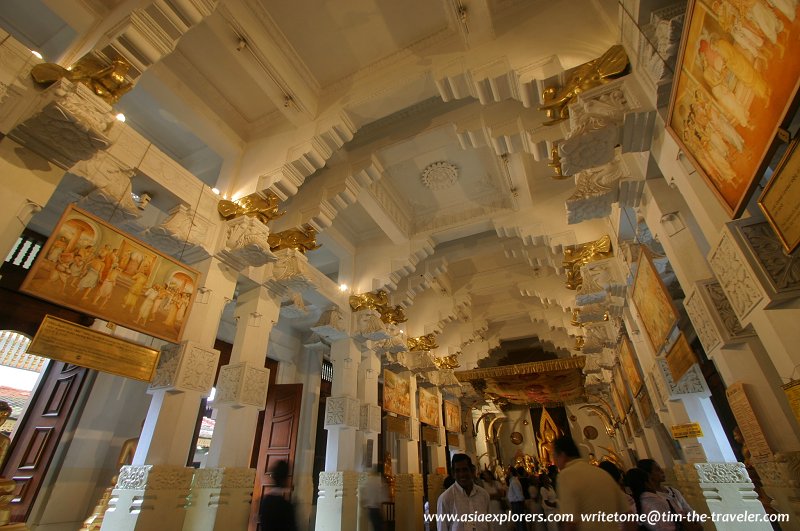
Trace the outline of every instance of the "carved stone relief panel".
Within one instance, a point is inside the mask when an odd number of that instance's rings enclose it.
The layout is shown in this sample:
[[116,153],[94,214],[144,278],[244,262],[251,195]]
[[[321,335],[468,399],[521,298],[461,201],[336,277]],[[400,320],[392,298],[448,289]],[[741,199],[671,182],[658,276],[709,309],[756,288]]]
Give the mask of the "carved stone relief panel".
[[155,375],[150,385],[150,390],[163,389],[169,389],[177,391],[197,391],[208,397],[214,382],[220,351],[201,346],[191,341],[184,341],[179,344],[171,344],[162,348],[161,353]]
[[235,407],[254,406],[260,410],[264,410],[268,388],[269,374],[268,369],[251,365],[245,362],[223,366],[220,371],[216,387],[217,391],[215,396],[214,407],[222,405],[231,405]]
[[727,297],[737,317],[742,320],[763,300],[763,294],[749,267],[728,230],[723,230],[722,236],[716,248],[712,250],[709,256],[709,263],[723,291]]
[[326,400],[326,406],[324,427],[327,429],[336,428],[347,428],[349,427],[358,429],[360,425],[361,415],[360,403],[357,399],[349,397],[331,397]]

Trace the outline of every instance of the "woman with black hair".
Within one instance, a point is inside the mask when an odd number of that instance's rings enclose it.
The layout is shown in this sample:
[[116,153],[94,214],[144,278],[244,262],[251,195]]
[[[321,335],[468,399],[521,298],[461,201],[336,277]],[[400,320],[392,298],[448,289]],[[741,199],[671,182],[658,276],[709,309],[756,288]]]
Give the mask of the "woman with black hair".
[[652,459],[642,459],[637,462],[637,467],[645,471],[648,475],[654,489],[655,493],[665,498],[674,512],[686,515],[693,513],[694,511],[679,491],[675,488],[662,485],[666,478],[663,469]]

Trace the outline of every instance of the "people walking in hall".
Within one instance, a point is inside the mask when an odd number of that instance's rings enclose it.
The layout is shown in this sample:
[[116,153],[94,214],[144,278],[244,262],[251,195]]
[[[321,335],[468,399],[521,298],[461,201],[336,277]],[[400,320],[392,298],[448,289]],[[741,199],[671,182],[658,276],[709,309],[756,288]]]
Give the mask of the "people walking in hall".
[[507,497],[510,505],[512,514],[516,515],[520,515],[520,520],[516,520],[515,529],[518,531],[526,531],[526,524],[521,519],[526,512],[525,507],[525,500],[518,470],[513,467],[509,467],[509,483]]
[[624,496],[628,503],[630,513],[636,513],[636,508],[635,503],[631,495],[628,494],[625,490],[625,485],[623,479],[623,471],[615,464],[608,460],[604,460],[597,466],[601,469],[607,472],[623,491]]
[[[694,511],[679,491],[673,487],[662,485],[666,478],[664,471],[653,459],[642,459],[637,462],[637,467],[647,473],[648,489],[642,497],[642,506],[650,508],[646,511],[655,510],[688,516]],[[686,521],[685,517],[679,527],[684,531],[702,528],[698,523]],[[675,525],[663,527],[657,527],[658,531],[671,531],[675,529]]]
[[[542,511],[546,519],[550,515],[554,514],[558,512],[558,504],[556,492],[548,475],[542,474],[540,477],[540,495]],[[559,527],[559,523],[552,521],[547,521],[547,531],[558,531]]]
[[[459,453],[453,456],[451,470],[456,482],[440,495],[437,505],[437,514],[442,515],[463,515],[472,514],[485,515],[489,514],[490,497],[486,490],[474,484],[471,458],[466,454]],[[437,531],[487,531],[491,528],[487,521],[462,522],[448,522],[440,520],[437,524]]]
[[259,510],[259,516],[262,531],[297,531],[294,509],[291,503],[285,498],[284,493],[289,474],[289,463],[283,460],[275,463],[269,471],[274,483],[269,493],[261,499]]
[[572,522],[561,522],[561,529],[567,531],[581,530],[604,531],[610,528],[608,522],[581,522],[581,514],[604,513],[628,513],[628,505],[620,488],[606,472],[590,464],[586,460],[581,458],[577,446],[570,436],[562,436],[554,441],[555,462],[559,469],[558,482],[556,488],[557,497],[561,514],[572,514]]
[[380,463],[375,466],[361,486],[359,495],[359,499],[364,509],[367,511],[369,520],[373,531],[381,531],[383,527],[383,518],[381,508],[384,501],[387,497],[386,492],[382,478],[383,470],[383,465]]

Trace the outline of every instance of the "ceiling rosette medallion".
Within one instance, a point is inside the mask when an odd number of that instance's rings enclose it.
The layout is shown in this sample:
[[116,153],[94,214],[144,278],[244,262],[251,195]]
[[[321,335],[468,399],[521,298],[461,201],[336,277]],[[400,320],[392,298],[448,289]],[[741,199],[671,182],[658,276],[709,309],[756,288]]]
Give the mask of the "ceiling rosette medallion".
[[429,189],[433,191],[443,190],[451,187],[455,185],[458,179],[458,168],[454,164],[444,161],[439,161],[430,164],[422,171],[421,178],[422,183]]

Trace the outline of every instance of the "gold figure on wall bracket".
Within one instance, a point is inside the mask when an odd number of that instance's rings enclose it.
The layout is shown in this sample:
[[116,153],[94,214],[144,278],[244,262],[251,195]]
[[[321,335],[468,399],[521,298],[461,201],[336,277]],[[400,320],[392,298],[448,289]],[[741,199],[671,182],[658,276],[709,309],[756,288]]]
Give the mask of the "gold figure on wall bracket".
[[352,311],[373,310],[378,312],[381,316],[381,321],[387,324],[391,324],[395,325],[407,321],[404,310],[401,306],[390,306],[387,292],[383,290],[377,290],[374,292],[367,292],[357,295],[350,295],[349,302]]
[[421,336],[407,338],[407,347],[409,351],[428,351],[439,347],[434,333]]
[[544,90],[542,94],[543,103],[538,109],[545,111],[548,120],[543,125],[551,125],[569,118],[568,106],[583,92],[604,84],[612,80],[626,75],[630,70],[630,63],[626,51],[622,45],[614,45],[600,57],[582,64],[569,71],[561,88],[550,87]]
[[581,272],[581,268],[585,265],[592,262],[612,257],[613,253],[610,236],[606,235],[600,239],[565,249],[564,254],[564,259],[562,263],[567,276],[566,283],[567,288],[573,290],[578,290],[582,286],[583,280]]
[[452,369],[459,368],[460,364],[458,360],[458,353],[452,355],[439,357],[433,357],[433,361],[436,367],[441,370],[444,369]]
[[91,54],[87,54],[68,69],[53,63],[42,63],[34,66],[31,71],[31,77],[37,84],[46,87],[64,78],[70,81],[81,83],[88,87],[98,96],[108,103],[113,105],[126,93],[133,88],[133,83],[127,81],[127,75],[131,67],[128,63],[121,59],[115,59],[109,63]]
[[285,249],[293,249],[303,254],[309,251],[317,249],[322,246],[316,243],[316,230],[310,226],[295,228],[280,232],[269,234],[268,241],[271,251],[277,251]]
[[265,224],[284,215],[286,211],[280,211],[279,206],[279,199],[274,193],[270,192],[262,193],[258,191],[233,201],[224,199],[219,201],[217,209],[220,216],[226,220],[230,220],[243,216],[255,217],[259,221]]

